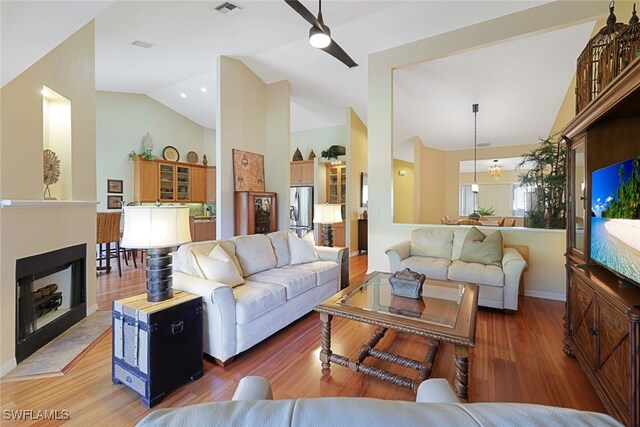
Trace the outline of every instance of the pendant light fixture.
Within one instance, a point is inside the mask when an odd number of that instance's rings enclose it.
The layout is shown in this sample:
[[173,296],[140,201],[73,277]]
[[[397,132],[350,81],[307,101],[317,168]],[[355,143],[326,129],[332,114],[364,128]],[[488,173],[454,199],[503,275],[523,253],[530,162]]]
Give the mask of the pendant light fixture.
[[498,160],[494,158],[493,162],[495,162],[489,168],[489,177],[495,180],[497,180],[501,177],[503,172],[503,168],[502,166],[498,164]]
[[469,219],[474,219],[479,220],[480,216],[477,212],[477,201],[479,189],[479,186],[477,182],[477,118],[477,114],[479,110],[479,104],[472,104],[472,111],[474,114],[474,178],[472,186],[473,200],[473,213],[469,215]]
[[319,11],[317,20],[320,25],[321,29],[317,27],[312,25],[309,34],[309,41],[310,45],[316,48],[321,49],[326,48],[331,42],[331,32],[329,27],[324,24],[322,16],[321,7],[321,0],[319,0]]

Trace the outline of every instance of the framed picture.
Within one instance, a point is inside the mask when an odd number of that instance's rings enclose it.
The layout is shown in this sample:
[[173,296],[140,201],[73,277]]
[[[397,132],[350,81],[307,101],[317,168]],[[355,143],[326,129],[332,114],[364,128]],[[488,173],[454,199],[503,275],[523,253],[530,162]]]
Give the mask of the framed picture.
[[259,154],[233,149],[233,159],[234,191],[248,191],[265,192],[264,169],[264,156]]
[[123,196],[119,196],[109,195],[107,197],[107,209],[121,209],[123,205]]
[[123,192],[123,180],[108,179],[107,182],[107,192],[109,193],[113,193],[122,194]]

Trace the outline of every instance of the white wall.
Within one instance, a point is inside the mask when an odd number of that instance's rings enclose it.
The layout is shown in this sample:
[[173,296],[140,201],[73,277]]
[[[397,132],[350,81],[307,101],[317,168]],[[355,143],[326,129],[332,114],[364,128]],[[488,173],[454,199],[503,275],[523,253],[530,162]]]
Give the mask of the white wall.
[[360,206],[361,190],[361,172],[368,172],[367,161],[368,154],[367,133],[367,128],[363,122],[352,108],[347,107],[347,129],[349,132],[347,151],[347,187],[346,226],[345,230],[346,234],[345,244],[348,245],[352,254],[356,254],[358,250],[358,215],[357,210]]
[[300,149],[304,160],[307,160],[312,149],[319,160],[322,151],[329,148],[332,145],[340,145],[348,147],[346,124],[329,127],[306,130],[291,133],[290,155],[288,160],[292,160],[296,148]]
[[201,126],[145,95],[124,93],[96,91],[96,147],[97,161],[96,170],[98,206],[99,211],[106,211],[107,187],[107,179],[120,179],[124,181],[124,191],[123,198],[125,203],[133,201],[133,162],[129,160],[128,155],[131,151],[143,152],[142,140],[148,131],[153,141],[153,154],[158,158],[162,158],[162,150],[169,145],[175,147],[180,154],[180,160],[185,162],[188,151],[196,151],[202,164],[202,157],[206,152],[210,167],[215,165],[215,131]]
[[[369,174],[370,191],[369,226],[369,270],[389,271],[389,263],[384,251],[390,245],[409,238],[414,225],[398,225],[392,223],[392,111],[392,70],[399,67],[435,59],[521,36],[525,34],[555,29],[588,21],[605,12],[601,2],[553,2],[528,10],[470,26],[465,28],[369,55],[368,82],[369,164],[369,169],[377,172]],[[564,293],[565,275],[561,267],[564,263],[564,233],[559,231],[524,230],[512,229],[504,233],[504,242],[525,244],[530,246],[530,270],[526,275],[525,288],[528,293],[546,293],[560,295]]]

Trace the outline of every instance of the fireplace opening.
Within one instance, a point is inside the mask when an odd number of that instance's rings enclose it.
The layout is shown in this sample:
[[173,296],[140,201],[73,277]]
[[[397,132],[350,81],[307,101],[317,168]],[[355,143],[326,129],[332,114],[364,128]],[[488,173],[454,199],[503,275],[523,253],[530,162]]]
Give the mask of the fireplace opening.
[[16,260],[16,281],[17,285],[16,302],[16,360],[18,364],[86,316],[86,244],[81,244]]

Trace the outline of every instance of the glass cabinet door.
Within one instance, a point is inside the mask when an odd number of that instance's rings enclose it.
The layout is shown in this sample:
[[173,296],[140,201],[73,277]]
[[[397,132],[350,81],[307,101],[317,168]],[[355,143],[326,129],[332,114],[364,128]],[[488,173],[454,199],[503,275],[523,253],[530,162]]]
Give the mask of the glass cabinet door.
[[586,196],[586,185],[585,144],[580,144],[571,149],[572,160],[571,181],[573,197],[572,198],[572,211],[573,218],[571,218],[571,236],[572,248],[584,254],[585,242],[585,223],[589,218],[586,214],[586,207],[587,203]]
[[174,200],[174,166],[165,164],[160,164],[159,167],[160,193],[159,191],[160,197],[159,195],[160,200]]
[[271,232],[272,198],[270,197],[266,197],[256,196],[254,199],[254,218],[255,234],[265,234]]
[[190,167],[182,166],[177,166],[177,200],[186,201],[190,201]]

